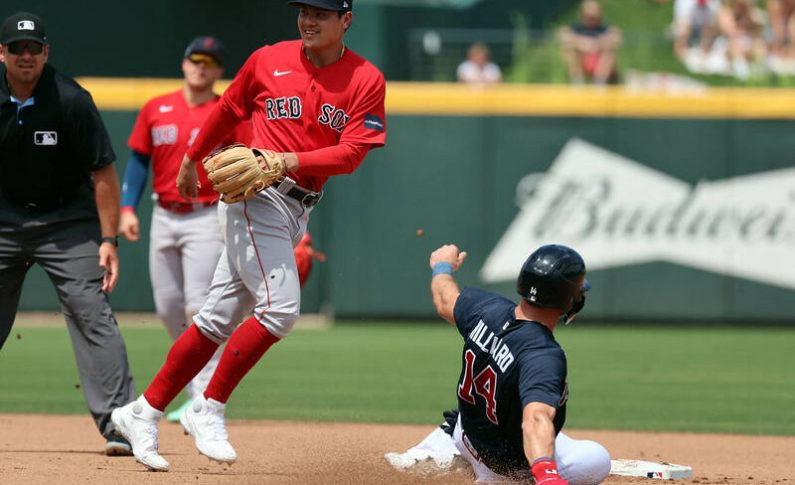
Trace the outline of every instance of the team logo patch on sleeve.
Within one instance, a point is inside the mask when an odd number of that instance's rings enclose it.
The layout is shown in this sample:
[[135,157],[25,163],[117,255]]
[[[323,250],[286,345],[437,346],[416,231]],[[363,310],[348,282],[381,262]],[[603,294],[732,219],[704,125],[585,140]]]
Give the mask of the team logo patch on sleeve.
[[384,124],[383,119],[375,115],[369,114],[365,114],[364,127],[370,129],[380,132],[384,132]]

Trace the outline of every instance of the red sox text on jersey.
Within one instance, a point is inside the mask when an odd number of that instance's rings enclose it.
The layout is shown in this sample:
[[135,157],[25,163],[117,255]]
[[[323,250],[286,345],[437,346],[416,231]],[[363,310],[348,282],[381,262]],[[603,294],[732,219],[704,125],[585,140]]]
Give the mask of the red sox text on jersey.
[[[303,113],[301,97],[296,96],[289,97],[267,98],[265,101],[267,116],[269,120],[289,119],[299,119]],[[350,117],[344,110],[327,103],[321,106],[318,123],[328,126],[337,132],[341,133],[349,121]]]

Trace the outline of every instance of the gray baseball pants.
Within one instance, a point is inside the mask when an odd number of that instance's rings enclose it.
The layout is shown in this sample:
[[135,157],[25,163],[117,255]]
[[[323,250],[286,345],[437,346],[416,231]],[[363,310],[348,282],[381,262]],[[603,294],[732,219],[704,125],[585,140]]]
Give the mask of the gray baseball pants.
[[[177,339],[193,320],[193,316],[200,310],[207,298],[214,271],[223,249],[223,241],[216,206],[205,207],[186,214],[177,214],[155,205],[152,218],[149,257],[150,276],[157,312],[173,340]],[[215,354],[188,386],[188,394],[195,399],[205,390],[218,364],[223,348],[219,347]]]
[[107,295],[101,289],[104,271],[98,264],[99,224],[94,220],[80,221],[62,221],[33,226],[0,228],[0,349],[5,342],[14,322],[25,276],[32,264],[40,264],[54,285],[58,295],[71,339],[84,397],[100,433],[107,438],[114,432],[110,417],[112,409],[126,404],[135,398],[134,382],[129,367],[125,345],[112,312]]
[[293,250],[305,233],[311,208],[304,207],[297,201],[270,188],[245,201],[233,204],[220,203],[218,211],[225,247],[216,269],[206,302],[200,311],[194,318],[194,322],[203,334],[217,343],[224,343],[238,326],[252,311],[257,319],[272,335],[282,339],[291,331],[300,313],[300,285]]

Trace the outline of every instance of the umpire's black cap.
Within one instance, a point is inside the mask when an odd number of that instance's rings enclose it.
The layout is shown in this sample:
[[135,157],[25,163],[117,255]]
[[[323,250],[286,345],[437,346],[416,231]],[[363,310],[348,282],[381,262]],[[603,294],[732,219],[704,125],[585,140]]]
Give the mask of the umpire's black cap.
[[216,60],[222,67],[224,63],[224,56],[225,50],[222,42],[215,37],[207,36],[200,36],[193,39],[186,49],[184,56],[185,58],[189,58],[192,54],[205,54],[210,56]]
[[290,0],[287,4],[296,6],[307,5],[326,10],[337,11],[341,11],[343,12],[352,10],[352,0]]
[[19,40],[30,40],[44,44],[48,44],[47,39],[45,26],[40,17],[28,12],[18,12],[5,19],[0,30],[0,44],[7,44]]

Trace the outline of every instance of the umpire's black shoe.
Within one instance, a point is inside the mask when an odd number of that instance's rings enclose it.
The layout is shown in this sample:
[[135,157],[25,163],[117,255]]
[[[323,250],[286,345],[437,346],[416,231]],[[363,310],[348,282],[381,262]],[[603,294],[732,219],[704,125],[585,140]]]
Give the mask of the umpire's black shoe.
[[129,442],[119,434],[115,433],[106,439],[105,454],[108,456],[133,456],[132,448]]

